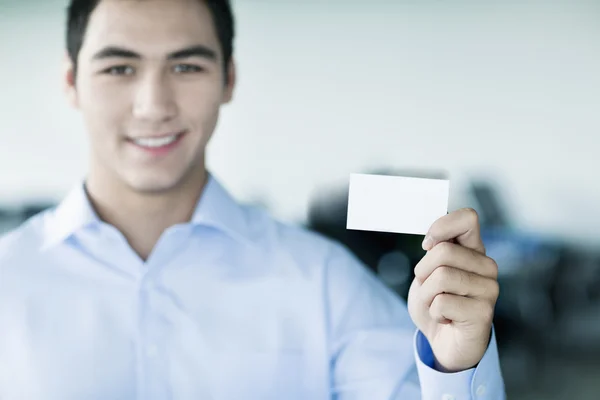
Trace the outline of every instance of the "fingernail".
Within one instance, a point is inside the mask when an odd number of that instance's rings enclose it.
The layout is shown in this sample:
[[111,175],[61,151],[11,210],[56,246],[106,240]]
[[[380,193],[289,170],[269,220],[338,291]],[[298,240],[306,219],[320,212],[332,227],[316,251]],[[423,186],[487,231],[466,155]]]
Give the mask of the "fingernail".
[[432,238],[428,235],[424,238],[422,245],[422,248],[425,250],[429,250],[433,242]]

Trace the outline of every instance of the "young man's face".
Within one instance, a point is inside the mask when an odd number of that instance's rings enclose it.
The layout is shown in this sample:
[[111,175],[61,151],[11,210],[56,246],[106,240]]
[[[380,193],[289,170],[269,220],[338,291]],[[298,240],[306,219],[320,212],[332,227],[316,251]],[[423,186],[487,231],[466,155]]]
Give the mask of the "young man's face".
[[175,189],[196,171],[203,169],[205,147],[216,125],[220,106],[230,100],[234,81],[233,65],[231,65],[228,84],[225,83],[222,54],[211,14],[204,2],[197,0],[103,0],[92,13],[78,60],[76,84],[72,78],[72,64],[67,71],[68,93],[73,104],[81,110],[90,135],[92,172],[109,179],[116,179],[138,192],[159,193]]

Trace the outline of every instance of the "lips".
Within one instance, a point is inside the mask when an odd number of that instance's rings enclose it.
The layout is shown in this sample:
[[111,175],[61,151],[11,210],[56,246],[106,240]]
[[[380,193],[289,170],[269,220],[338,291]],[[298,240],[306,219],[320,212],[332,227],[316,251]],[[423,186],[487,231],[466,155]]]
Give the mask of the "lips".
[[148,137],[144,138],[132,139],[133,142],[138,145],[143,147],[156,148],[162,147],[170,144],[174,142],[179,138],[180,134],[175,134],[167,136],[159,137]]
[[148,151],[155,155],[160,155],[166,153],[177,145],[185,134],[187,132],[183,131],[182,132],[158,136],[154,136],[150,135],[146,136],[140,136],[126,139],[128,142],[140,149]]

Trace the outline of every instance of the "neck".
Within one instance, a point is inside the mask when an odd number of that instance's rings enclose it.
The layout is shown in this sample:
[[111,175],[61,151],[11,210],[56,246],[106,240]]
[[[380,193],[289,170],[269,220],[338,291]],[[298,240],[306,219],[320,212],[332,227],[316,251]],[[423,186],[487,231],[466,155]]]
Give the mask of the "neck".
[[86,181],[86,187],[90,201],[101,220],[115,227],[124,235],[132,249],[136,252],[141,259],[147,260],[163,232],[173,225],[189,222],[191,218],[207,180],[207,172],[203,166],[191,172],[187,178],[175,187],[164,192],[146,193],[133,190],[121,181],[92,170]]

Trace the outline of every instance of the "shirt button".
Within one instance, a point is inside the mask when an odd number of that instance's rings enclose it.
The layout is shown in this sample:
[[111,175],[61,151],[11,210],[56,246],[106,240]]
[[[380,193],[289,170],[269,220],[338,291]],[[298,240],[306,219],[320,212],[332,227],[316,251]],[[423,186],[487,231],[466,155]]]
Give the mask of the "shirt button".
[[484,385],[479,385],[476,391],[476,395],[479,396],[483,396],[485,394],[486,390],[486,386]]
[[442,400],[456,400],[455,396],[448,394],[444,394],[442,398]]
[[156,345],[150,345],[147,350],[146,353],[147,357],[150,358],[155,358],[158,354],[158,349]]

